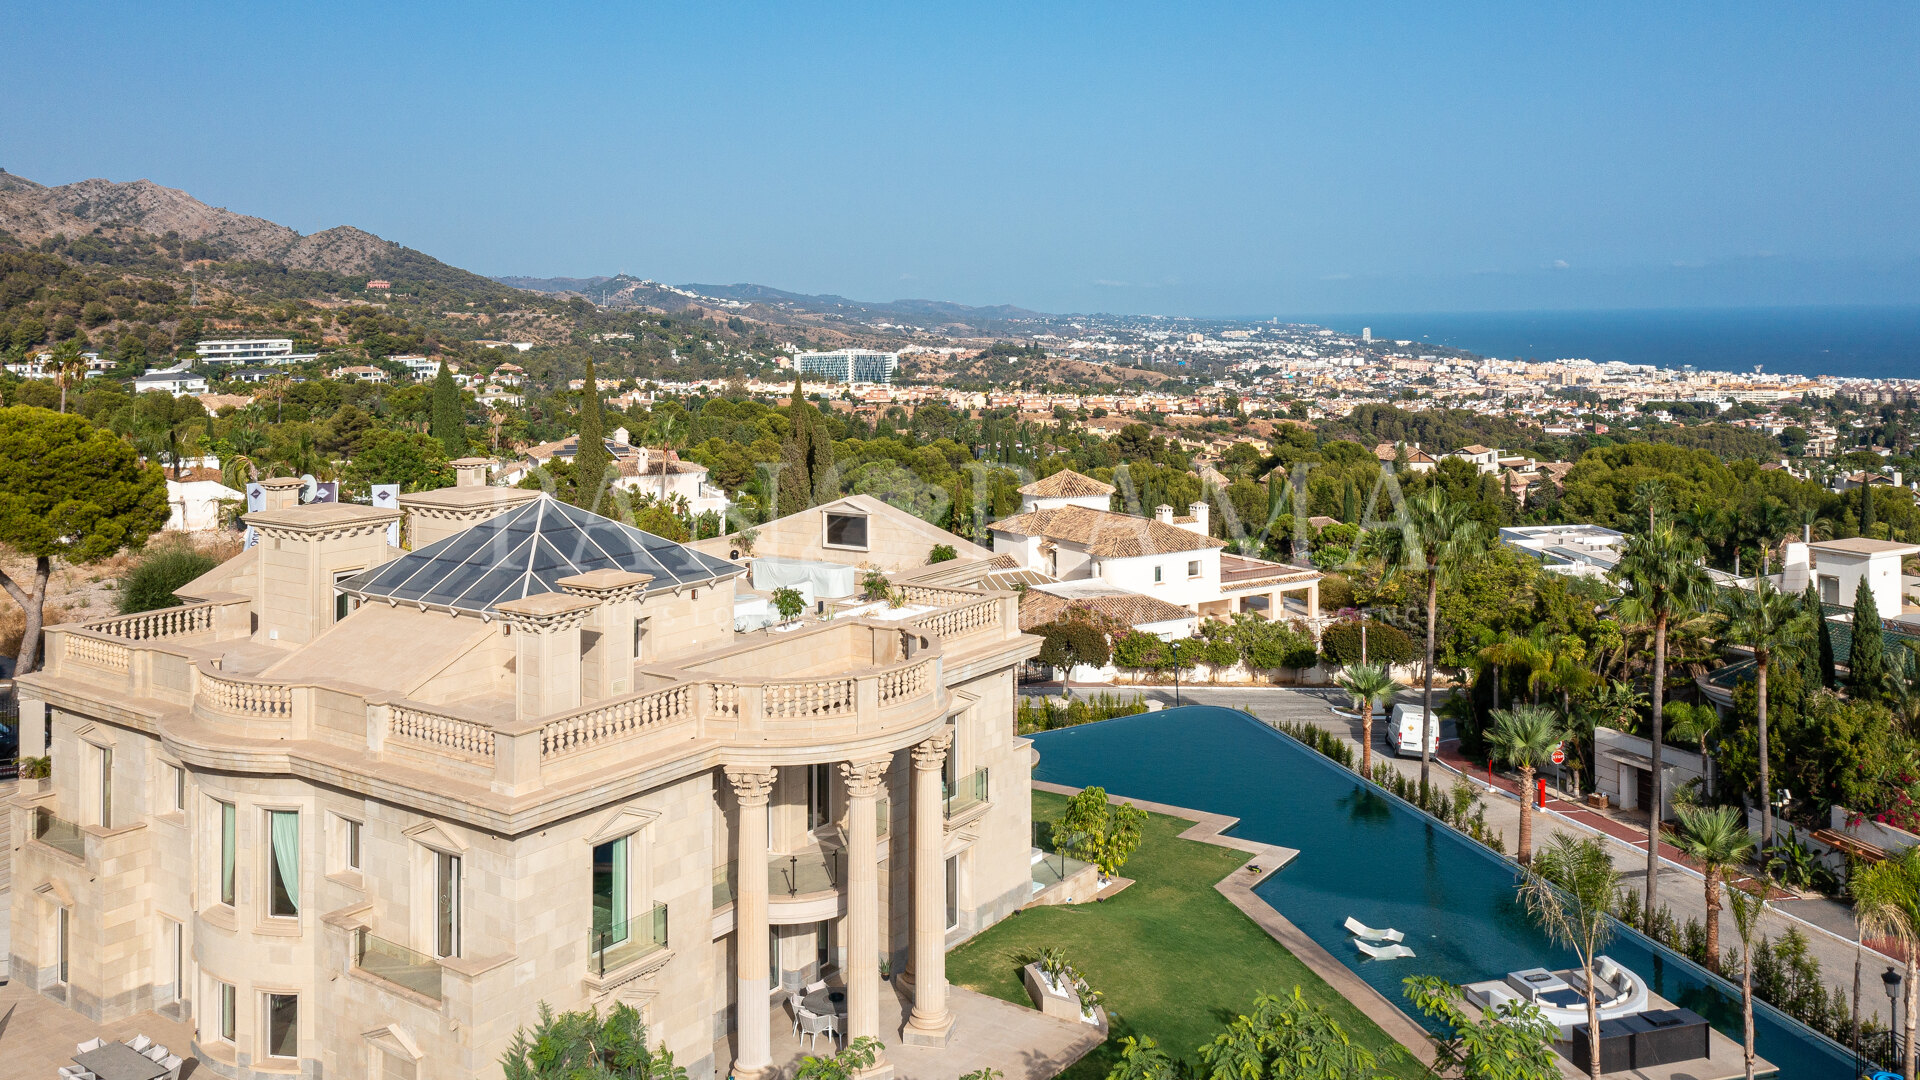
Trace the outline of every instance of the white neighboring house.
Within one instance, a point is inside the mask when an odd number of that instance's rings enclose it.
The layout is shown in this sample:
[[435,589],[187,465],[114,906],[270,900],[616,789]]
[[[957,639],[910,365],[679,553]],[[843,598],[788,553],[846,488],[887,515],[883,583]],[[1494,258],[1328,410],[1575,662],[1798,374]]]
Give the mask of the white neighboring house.
[[418,355],[390,356],[388,361],[400,363],[406,367],[412,379],[417,382],[430,380],[437,378],[441,367],[441,361]]
[[292,339],[221,339],[196,342],[196,352],[203,363],[219,363],[255,362],[271,365],[293,364],[317,359],[319,354],[303,354],[294,352]]
[[1812,580],[1822,604],[1851,607],[1862,576],[1867,577],[1881,619],[1899,619],[1909,607],[1901,572],[1902,561],[1909,556],[1920,555],[1920,546],[1868,538],[1852,538],[1809,543],[1797,542],[1787,544],[1783,572],[1777,579],[1783,592],[1802,592]]
[[[1111,591],[1101,595],[1133,594],[1197,616],[1227,617],[1236,612],[1259,613],[1272,620],[1285,611],[1285,593],[1305,592],[1305,608],[1294,613],[1312,620],[1318,608],[1318,571],[1223,553],[1226,542],[1210,536],[1210,511],[1206,502],[1191,503],[1189,516],[1178,518],[1163,504],[1151,519],[1101,509],[1112,487],[1068,470],[1022,488],[1024,512],[991,524],[994,554],[1008,556],[1021,568],[1038,571],[1060,582],[1096,581]],[[1156,626],[1171,620],[1157,616],[1149,621]]]
[[[724,517],[731,503],[725,492],[707,482],[708,468],[697,463],[680,459],[676,451],[629,445],[626,441],[627,430],[619,427],[603,442],[620,474],[613,486],[622,490],[667,499],[678,495],[686,500],[694,516],[710,510]],[[578,439],[576,435],[565,440],[533,446],[524,451],[519,467],[502,470],[501,481],[508,484],[516,483],[534,468],[555,459],[572,462],[578,450]]]
[[1502,527],[1498,534],[1502,545],[1531,555],[1540,560],[1546,571],[1574,577],[1602,577],[1618,563],[1628,538],[1627,534],[1595,525],[1571,524],[1559,525]]
[[203,531],[220,529],[221,503],[245,504],[246,496],[244,492],[233,489],[222,482],[217,468],[190,468],[179,480],[169,475],[166,482],[170,516],[164,528],[175,531]]
[[178,397],[208,393],[209,387],[206,378],[188,370],[184,362],[171,368],[147,373],[134,378],[135,392],[166,392]]
[[1473,464],[1480,472],[1489,474],[1498,472],[1500,467],[1500,452],[1496,449],[1477,444],[1473,444],[1462,448],[1454,453],[1442,455],[1442,458],[1459,458]]

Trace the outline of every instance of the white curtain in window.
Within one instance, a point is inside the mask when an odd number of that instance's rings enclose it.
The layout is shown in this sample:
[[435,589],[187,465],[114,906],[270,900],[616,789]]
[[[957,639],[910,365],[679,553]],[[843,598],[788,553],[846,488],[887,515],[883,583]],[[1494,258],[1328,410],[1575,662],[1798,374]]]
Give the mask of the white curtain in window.
[[221,902],[231,905],[235,902],[234,875],[235,867],[235,853],[236,813],[234,805],[221,803],[221,877],[220,882]]
[[616,944],[626,941],[629,935],[629,838],[623,837],[612,842],[610,943]]
[[272,857],[287,895],[297,913],[299,903],[299,820],[297,812],[271,812],[270,819]]

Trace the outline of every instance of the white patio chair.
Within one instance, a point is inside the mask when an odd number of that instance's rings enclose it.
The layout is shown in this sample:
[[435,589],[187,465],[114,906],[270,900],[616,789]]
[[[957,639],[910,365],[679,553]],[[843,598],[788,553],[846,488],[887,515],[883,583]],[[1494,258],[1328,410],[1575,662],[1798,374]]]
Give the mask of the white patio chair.
[[64,1080],[80,1080],[86,1073],[85,1069],[76,1065],[71,1066],[59,1066],[58,1075]]
[[803,999],[801,993],[796,991],[788,994],[787,1003],[793,1019],[793,1033],[797,1035],[800,1030],[800,1014],[805,1011],[802,1003]]
[[156,1063],[160,1062],[169,1055],[169,1051],[167,1047],[157,1043],[151,1045],[148,1049],[143,1052],[143,1055]]
[[96,1037],[77,1044],[76,1053],[85,1053],[99,1048],[104,1045],[104,1040]]
[[819,980],[806,984],[804,992],[807,994],[826,989],[828,985],[825,980]]
[[1404,941],[1404,933],[1392,928],[1376,929],[1359,922],[1356,918],[1349,916],[1345,921],[1344,926],[1348,931],[1358,937],[1369,941],[1397,943]]
[[802,1040],[813,1038],[813,1049],[818,1050],[818,1038],[823,1035],[829,1038],[830,1045],[834,1044],[838,1032],[833,1015],[817,1015],[802,1009],[800,1024]]
[[168,1070],[165,1080],[179,1080],[184,1060],[178,1055],[169,1055],[158,1063]]
[[1356,946],[1360,952],[1373,959],[1380,960],[1411,958],[1415,956],[1414,951],[1402,944],[1392,944],[1381,946],[1373,945],[1363,940],[1355,939]]
[[126,1044],[138,1052],[144,1052],[148,1047],[152,1045],[152,1040],[147,1036],[143,1034],[137,1034],[134,1038]]

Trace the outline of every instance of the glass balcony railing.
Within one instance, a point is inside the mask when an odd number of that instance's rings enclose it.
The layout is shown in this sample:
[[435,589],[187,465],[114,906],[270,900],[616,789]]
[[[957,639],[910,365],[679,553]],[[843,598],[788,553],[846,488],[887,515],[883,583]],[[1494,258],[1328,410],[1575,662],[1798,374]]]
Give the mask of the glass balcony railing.
[[792,897],[835,890],[843,883],[844,854],[836,850],[818,850],[774,856],[769,861],[769,892],[772,897]]
[[666,903],[657,904],[649,911],[626,921],[603,928],[596,928],[590,935],[590,968],[596,976],[602,976],[646,955],[668,947],[668,909]]
[[442,999],[442,967],[434,957],[375,935],[365,928],[358,928],[355,939],[355,966],[367,973],[436,1000]]
[[876,809],[876,839],[885,839],[891,832],[891,811],[890,800],[884,796],[877,798]]
[[78,825],[56,816],[48,808],[41,807],[35,809],[34,822],[34,838],[38,841],[77,858],[85,858],[84,837]]
[[944,785],[944,811],[946,817],[951,818],[964,811],[989,800],[989,770],[983,767],[961,778],[951,785]]
[[735,902],[735,864],[729,863],[715,869],[714,875],[712,905],[716,911]]

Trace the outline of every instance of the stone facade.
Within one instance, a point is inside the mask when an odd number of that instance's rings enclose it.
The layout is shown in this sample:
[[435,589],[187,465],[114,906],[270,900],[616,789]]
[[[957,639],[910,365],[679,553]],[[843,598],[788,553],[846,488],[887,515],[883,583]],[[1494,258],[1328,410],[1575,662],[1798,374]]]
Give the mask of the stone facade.
[[[633,567],[603,566],[476,612],[337,592],[335,575],[392,557],[383,537],[394,511],[282,504],[257,516],[263,544],[187,591],[197,602],[166,611],[49,629],[47,668],[20,680],[24,752],[52,754],[53,778],[24,784],[14,801],[14,977],[91,1018],[110,1021],[151,1007],[192,1023],[201,1066],[219,1077],[493,1077],[514,1030],[534,1022],[540,1001],[560,1011],[629,1001],[693,1077],[759,1075],[783,993],[830,971],[848,985],[852,1026],[873,1026],[881,969],[912,977],[919,999],[906,1031],[873,1031],[885,1042],[942,1038],[943,950],[1023,905],[1030,895],[1029,744],[1014,735],[1014,672],[1039,642],[1019,634],[1014,594],[942,589],[933,614],[895,623],[843,617],[786,633],[731,633],[734,568],[669,586]],[[715,1038],[730,1038],[734,1061],[716,1058]]]

